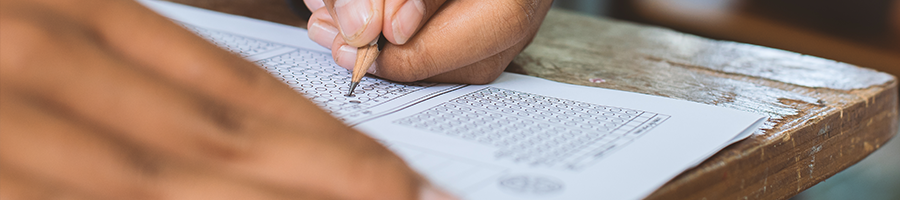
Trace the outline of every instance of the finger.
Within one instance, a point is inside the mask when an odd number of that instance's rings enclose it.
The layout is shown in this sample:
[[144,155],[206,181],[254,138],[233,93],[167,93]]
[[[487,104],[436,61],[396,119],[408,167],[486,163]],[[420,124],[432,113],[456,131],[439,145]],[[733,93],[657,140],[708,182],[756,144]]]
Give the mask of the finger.
[[435,76],[424,79],[423,81],[432,82],[457,83],[474,84],[488,84],[498,77],[515,57],[519,53],[530,43],[530,40],[524,40],[518,44],[493,56],[487,58],[464,67],[447,72],[439,74]]
[[[342,199],[413,199],[423,183],[422,179],[414,172],[397,156],[370,138],[362,134],[331,130],[326,127],[305,127],[292,124],[268,123],[275,120],[262,119],[259,123],[254,123],[247,129],[255,132],[266,133],[266,136],[255,139],[250,152],[240,159],[233,160],[221,165],[236,172],[253,177],[263,177],[271,182],[290,186],[294,188],[307,188],[311,191],[333,194]],[[317,129],[329,134],[297,134],[295,130]]]
[[49,104],[35,104],[36,100],[14,93],[4,92],[0,104],[0,120],[4,121],[4,126],[0,127],[0,168],[3,172],[0,176],[3,180],[4,197],[28,197],[23,199],[95,199],[293,199],[313,197],[326,197],[315,193],[299,194],[229,175],[208,166],[186,163],[176,163],[178,159],[171,160],[140,149],[126,141],[116,138],[116,134],[103,133],[103,128],[84,123]]
[[3,166],[4,176],[32,177],[42,179],[52,185],[61,185],[105,199],[134,199],[138,197],[148,197],[152,195],[149,191],[152,186],[145,184],[140,174],[146,173],[149,165],[146,157],[141,157],[135,150],[116,142],[111,138],[91,133],[90,128],[61,117],[55,111],[47,110],[48,105],[35,105],[27,100],[16,98],[17,95],[4,91],[0,101],[0,121],[4,121],[0,129],[0,162]]
[[326,8],[335,20],[342,37],[350,45],[356,47],[360,47],[368,44],[378,37],[382,31],[384,0],[324,0]]
[[[262,77],[245,78],[238,76],[247,74],[235,73],[245,66],[224,62],[236,56],[217,50],[224,54],[210,54],[210,49],[200,48],[208,44],[190,34],[175,34],[185,32],[166,21],[158,22],[157,18],[133,18],[129,20],[146,22],[138,26],[129,25],[127,17],[120,17],[105,24],[103,33],[113,46],[123,51],[133,59],[138,60],[167,77],[175,77],[176,81],[186,85],[196,84],[202,86],[200,91],[212,90],[215,96],[253,111],[254,116],[265,116],[265,119],[242,118],[255,121],[243,123],[243,133],[254,137],[248,138],[247,153],[222,162],[220,166],[231,166],[233,172],[296,188],[308,188],[353,197],[348,199],[384,198],[389,199],[410,199],[418,190],[420,179],[395,155],[370,138],[348,128],[290,89],[266,74]],[[135,38],[153,38],[152,42],[142,40],[128,41]],[[112,30],[107,27],[123,27],[128,30]],[[278,84],[269,84],[272,79]],[[184,76],[184,74],[203,76]]]
[[[251,143],[246,144],[248,150],[237,157],[222,162],[217,166],[228,167],[234,173],[256,178],[281,185],[286,185],[292,188],[312,188],[312,190],[348,196],[344,199],[369,199],[373,198],[396,199],[413,199],[421,183],[417,175],[392,153],[370,138],[348,128],[286,87],[274,89],[268,88],[249,87],[243,84],[228,85],[228,92],[238,94],[243,98],[249,94],[260,95],[249,98],[257,101],[235,100],[236,104],[245,106],[250,110],[262,110],[266,108],[253,107],[262,104],[278,108],[279,113],[247,113],[267,117],[258,119],[247,117],[242,119],[254,121],[242,123],[242,132],[254,137],[246,138]],[[204,68],[188,70],[170,70],[163,65],[146,61],[154,66],[150,69],[162,68],[163,74],[176,77],[180,73],[210,70],[211,74],[206,80],[215,79],[214,84],[227,84],[231,82],[240,82],[244,79],[233,80],[235,75],[227,73],[216,73],[217,68]],[[135,32],[126,32],[133,37],[161,38],[157,35]],[[145,22],[143,26],[133,28],[139,30],[157,25],[162,31],[168,30],[167,26]],[[205,62],[210,56],[194,52],[183,52]],[[209,83],[178,79],[189,84],[199,84],[209,86]],[[152,50],[160,45],[147,43],[144,47]],[[165,38],[177,40],[181,35],[173,35]],[[182,48],[173,41],[171,48]],[[160,57],[175,57],[166,54],[157,56],[156,61]],[[227,98],[238,98],[233,95],[221,94]],[[185,39],[184,43],[189,43],[194,41]],[[185,63],[173,63],[184,67]],[[275,80],[265,74],[267,80]],[[152,33],[159,30],[144,30]],[[204,51],[204,49],[192,48],[197,51]],[[127,24],[113,24],[127,27]],[[120,37],[111,34],[106,37]],[[211,59],[207,62],[218,64]],[[283,94],[294,94],[289,97]],[[189,50],[193,47],[185,46]]]
[[[377,63],[379,76],[389,79],[406,82],[420,80],[460,68],[488,58],[508,49],[524,40],[536,32],[550,5],[550,1],[521,0],[486,1],[470,0],[446,1],[444,5],[419,31],[416,36],[403,45],[386,45]],[[498,69],[506,66],[490,66]]]
[[320,9],[324,7],[325,5],[323,0],[304,0],[304,2],[308,9],[310,9],[310,11],[315,11]]
[[352,71],[357,60],[357,56],[358,48],[350,45],[346,43],[342,37],[335,37],[331,45],[332,55],[337,65],[344,68]]
[[338,36],[337,29],[332,26],[333,22],[333,19],[326,9],[321,9],[314,12],[311,17],[308,28],[310,38],[321,45],[332,50],[332,55],[337,65],[349,70],[353,69],[356,59],[357,47],[351,46],[344,41],[343,37]]
[[217,170],[211,170],[197,166],[178,166],[180,167],[164,170],[157,175],[155,180],[160,187],[160,199],[268,199],[328,199],[328,196],[322,195],[312,192],[300,193],[291,191],[261,183],[257,181],[244,179],[240,177],[230,175]]
[[405,44],[410,38],[414,36],[417,30],[443,5],[446,0],[386,0],[384,4],[384,22],[382,30],[384,37],[394,44],[401,45]]
[[95,26],[109,47],[149,71],[157,74],[179,85],[190,88],[199,93],[210,96],[227,104],[268,116],[276,116],[282,120],[314,126],[345,126],[340,122],[335,120],[304,97],[273,77],[263,69],[214,45],[132,1],[110,1],[108,6],[113,6],[103,10],[111,13],[93,14],[97,21]]
[[[296,188],[305,188],[352,197],[347,199],[383,198],[388,199],[412,199],[418,191],[420,181],[404,162],[370,138],[348,128],[289,89],[281,84],[268,84],[276,81],[267,74],[263,76],[241,77],[239,72],[244,66],[221,61],[234,60],[235,56],[213,47],[213,50],[201,48],[209,44],[190,34],[183,31],[164,19],[161,23],[155,18],[133,17],[135,10],[131,9],[131,13],[113,20],[103,17],[109,23],[98,27],[107,44],[121,51],[123,55],[145,64],[146,68],[186,85],[197,84],[201,91],[212,90],[216,96],[251,109],[245,110],[269,110],[258,115],[269,117],[244,124],[243,134],[256,137],[248,139],[248,155],[233,157],[216,166],[228,166],[234,173]],[[129,21],[142,21],[141,26],[130,25]],[[289,121],[290,127],[274,126]],[[181,52],[182,48],[194,50],[194,52]],[[188,54],[190,58],[182,58],[180,53]],[[273,127],[283,127],[275,130],[263,129]],[[166,108],[161,110],[181,110],[177,108]],[[267,123],[277,123],[270,126],[260,126]],[[109,27],[120,27],[128,30],[113,29]],[[274,133],[281,133],[282,137],[275,137]],[[121,82],[113,79],[104,82]],[[97,78],[84,78],[84,80],[94,80]],[[263,128],[248,128],[255,125]],[[143,41],[149,37],[155,40]],[[114,10],[130,10],[122,8]]]
[[[324,46],[332,50],[332,56],[338,66],[342,67],[349,70],[353,69],[356,61],[358,48],[350,45],[346,43],[343,37],[339,37],[336,32],[333,34],[329,33],[328,29],[334,28],[329,26],[333,20],[324,8],[314,12],[311,18],[309,28],[310,34],[310,38],[319,44]],[[374,74],[376,67],[372,66],[367,71]]]
[[90,199],[83,195],[74,193],[70,188],[62,188],[57,185],[50,184],[45,181],[42,181],[30,174],[7,167],[2,163],[0,163],[0,171],[4,172],[0,174],[0,199],[27,199],[34,200],[69,199],[73,200],[84,199]]
[[318,44],[329,49],[333,44],[335,37],[337,37],[339,33],[338,29],[334,25],[334,21],[333,19],[326,9],[318,9],[313,12],[308,23],[308,34],[311,39]]
[[[225,134],[235,133],[239,126],[234,118],[240,113],[200,95],[193,94],[188,90],[174,86],[148,73],[143,73],[92,43],[90,34],[67,25],[75,23],[58,19],[46,21],[42,18],[34,19],[23,16],[21,21],[5,21],[3,25],[4,33],[1,37],[5,47],[20,47],[14,51],[1,47],[3,63],[0,67],[0,75],[7,90],[12,90],[57,104],[63,109],[87,121],[101,125],[126,138],[159,148],[173,154],[199,159],[223,158],[233,156],[240,147],[237,134]],[[49,59],[35,59],[51,55]],[[46,24],[39,26],[33,24]]]
[[[335,37],[330,48],[332,51],[332,55],[337,65],[348,70],[352,71],[354,68],[358,57],[357,54],[359,48],[351,46],[344,41],[342,37]],[[367,73],[375,74],[377,70],[377,63],[372,63],[372,66],[368,67]]]

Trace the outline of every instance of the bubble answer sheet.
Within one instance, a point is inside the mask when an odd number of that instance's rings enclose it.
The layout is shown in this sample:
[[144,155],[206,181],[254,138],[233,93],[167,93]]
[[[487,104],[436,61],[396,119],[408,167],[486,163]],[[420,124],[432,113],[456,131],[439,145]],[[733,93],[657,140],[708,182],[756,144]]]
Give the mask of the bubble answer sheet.
[[420,83],[397,83],[369,76],[365,77],[353,97],[345,97],[351,72],[336,65],[328,50],[311,41],[304,29],[205,10],[163,1],[139,1],[145,5],[212,42],[261,66],[346,124],[377,139],[435,184],[464,199],[480,200],[527,199],[641,199],[683,171],[696,165],[726,146],[746,137],[766,119],[761,115],[686,101],[615,90],[565,84],[523,75],[504,73],[494,83],[483,85]]

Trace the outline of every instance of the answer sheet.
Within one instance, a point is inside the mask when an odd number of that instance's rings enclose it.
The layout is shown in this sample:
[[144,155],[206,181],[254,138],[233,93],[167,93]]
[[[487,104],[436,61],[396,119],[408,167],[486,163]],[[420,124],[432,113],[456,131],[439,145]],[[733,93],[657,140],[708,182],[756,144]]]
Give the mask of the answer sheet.
[[517,74],[505,73],[489,85],[475,85],[420,83],[397,83],[369,76],[365,77],[353,97],[345,97],[351,72],[334,64],[330,51],[309,40],[304,29],[210,11],[162,1],[140,1],[146,5],[214,43],[260,65],[345,123],[377,139],[437,185],[462,198],[476,200],[523,199],[640,199],[685,170],[698,164],[722,148],[747,136],[765,120],[761,115],[696,103],[621,91],[565,84]]

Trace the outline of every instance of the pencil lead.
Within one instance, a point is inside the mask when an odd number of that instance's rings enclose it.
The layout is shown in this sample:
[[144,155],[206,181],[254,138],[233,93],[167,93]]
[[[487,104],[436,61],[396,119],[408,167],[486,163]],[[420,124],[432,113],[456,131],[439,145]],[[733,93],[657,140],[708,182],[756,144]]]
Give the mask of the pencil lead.
[[344,96],[350,97],[354,97],[353,92],[357,86],[358,86],[359,82],[353,82],[351,81],[348,93]]

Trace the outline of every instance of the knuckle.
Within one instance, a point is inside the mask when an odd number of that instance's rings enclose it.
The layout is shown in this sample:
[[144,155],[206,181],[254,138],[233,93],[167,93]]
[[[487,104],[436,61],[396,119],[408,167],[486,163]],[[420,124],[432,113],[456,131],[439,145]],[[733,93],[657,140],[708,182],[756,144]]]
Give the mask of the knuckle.
[[496,13],[497,17],[499,19],[500,26],[497,28],[506,29],[507,33],[517,36],[525,29],[526,24],[527,13],[522,9],[520,5],[516,5],[512,6],[508,6],[502,11]]
[[501,26],[497,26],[510,34],[510,37],[515,38],[516,41],[526,39],[527,36],[536,31],[542,20],[542,18],[538,14],[541,7],[540,2],[532,0],[521,0],[517,1],[512,1],[506,2],[511,5],[499,6],[502,8],[507,8],[496,13],[496,18],[500,19]]
[[245,121],[245,117],[244,114],[233,108],[223,103],[219,102],[207,97],[202,100],[197,104],[203,114],[218,127],[227,132],[240,132],[244,127],[243,121]]
[[244,149],[238,140],[256,136],[251,132],[262,125],[258,122],[262,120],[250,116],[241,110],[207,98],[196,103],[199,111],[207,120],[217,127],[218,134],[200,136],[191,147],[205,156],[215,159],[226,161],[232,161],[243,158],[248,155],[250,149]]

